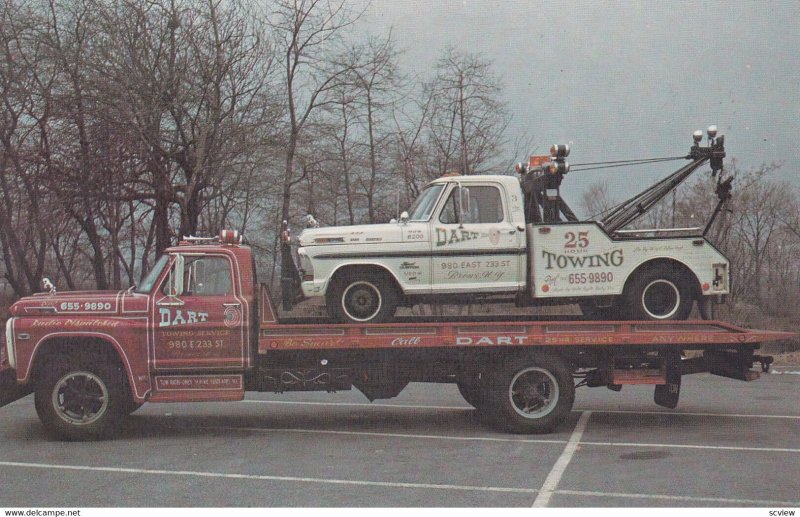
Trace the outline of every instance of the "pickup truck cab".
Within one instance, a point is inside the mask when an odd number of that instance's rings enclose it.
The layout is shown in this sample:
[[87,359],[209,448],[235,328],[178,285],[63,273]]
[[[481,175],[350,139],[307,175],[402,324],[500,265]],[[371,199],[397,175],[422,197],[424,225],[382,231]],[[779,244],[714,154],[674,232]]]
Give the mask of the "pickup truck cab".
[[[602,221],[578,221],[567,207],[565,222],[544,206],[540,213],[538,206],[548,196],[565,206],[551,188],[525,188],[540,178],[557,178],[531,172],[520,177],[501,175],[447,175],[429,183],[399,221],[382,224],[304,229],[298,238],[299,272],[303,297],[325,297],[330,316],[340,322],[375,323],[390,320],[397,306],[435,300],[452,303],[513,299],[520,305],[564,303],[579,303],[586,313],[613,319],[687,319],[696,299],[704,310],[729,292],[729,263],[698,228],[676,230],[609,230]],[[677,171],[695,170],[711,154],[698,151],[692,164]],[[563,175],[564,166],[551,168]]]

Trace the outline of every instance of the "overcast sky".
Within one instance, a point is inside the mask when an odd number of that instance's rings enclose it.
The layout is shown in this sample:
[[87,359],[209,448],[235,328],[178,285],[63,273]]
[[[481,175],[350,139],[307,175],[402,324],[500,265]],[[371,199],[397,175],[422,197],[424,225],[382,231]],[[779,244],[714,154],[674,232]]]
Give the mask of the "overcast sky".
[[[373,0],[362,22],[378,35],[392,28],[397,44],[404,50],[403,69],[427,75],[444,47],[452,45],[470,52],[479,52],[494,63],[494,69],[505,85],[508,106],[514,117],[509,136],[526,130],[542,152],[553,142],[572,142],[571,163],[681,155],[690,149],[692,131],[715,123],[726,136],[727,155],[748,168],[771,162],[784,162],[779,172],[800,186],[800,159],[796,150],[800,130],[800,1],[764,2],[757,1],[703,2],[654,1],[620,2],[581,1]],[[619,169],[578,173],[568,176],[562,189],[574,192],[566,197],[574,204],[576,194],[600,178],[623,195],[636,192],[672,169],[663,165],[653,170]]]

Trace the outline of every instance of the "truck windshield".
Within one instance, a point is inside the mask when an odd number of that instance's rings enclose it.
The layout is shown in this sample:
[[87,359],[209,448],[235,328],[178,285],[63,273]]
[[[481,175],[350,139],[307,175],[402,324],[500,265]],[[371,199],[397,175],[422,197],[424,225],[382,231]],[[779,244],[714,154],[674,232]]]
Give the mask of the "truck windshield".
[[430,217],[444,185],[440,184],[427,186],[421,194],[408,210],[410,221],[427,221]]
[[162,255],[151,270],[141,281],[139,286],[135,290],[135,292],[145,294],[149,293],[152,289],[155,282],[162,272],[168,261],[168,255]]

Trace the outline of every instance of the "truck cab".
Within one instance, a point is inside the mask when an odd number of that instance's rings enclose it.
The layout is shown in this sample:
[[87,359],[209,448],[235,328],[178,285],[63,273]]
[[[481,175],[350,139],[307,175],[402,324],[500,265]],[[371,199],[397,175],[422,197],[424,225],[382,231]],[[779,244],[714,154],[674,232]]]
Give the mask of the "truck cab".
[[[23,396],[25,387],[42,390],[37,396],[37,410],[45,423],[69,434],[89,435],[100,432],[105,411],[122,414],[132,411],[147,400],[169,399],[179,393],[182,400],[241,400],[244,388],[242,372],[253,365],[258,330],[255,269],[251,249],[239,245],[237,232],[223,231],[220,238],[208,243],[195,239],[167,249],[139,285],[124,291],[87,291],[57,292],[49,281],[50,291],[23,298],[12,305],[7,322],[2,367],[5,385],[18,386],[12,390],[2,390],[10,397]],[[115,401],[110,407],[103,402],[110,397]],[[74,393],[81,394],[77,403]]]

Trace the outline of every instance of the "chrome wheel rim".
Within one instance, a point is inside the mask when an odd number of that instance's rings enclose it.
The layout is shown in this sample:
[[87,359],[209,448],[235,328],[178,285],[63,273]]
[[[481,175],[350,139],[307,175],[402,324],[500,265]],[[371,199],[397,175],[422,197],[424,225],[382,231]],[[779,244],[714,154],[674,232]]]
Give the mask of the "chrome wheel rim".
[[109,397],[107,388],[102,380],[93,373],[84,371],[69,372],[58,380],[52,391],[52,404],[58,416],[66,422],[72,425],[88,425],[94,423],[104,415],[108,408]]
[[642,306],[647,315],[653,319],[668,319],[676,314],[680,306],[681,300],[680,292],[677,286],[671,281],[664,279],[659,279],[651,282],[643,289],[641,300]]
[[342,296],[342,308],[347,317],[355,321],[364,322],[371,320],[378,314],[382,306],[382,299],[380,291],[376,285],[366,281],[359,281],[351,284],[347,287]]
[[521,416],[527,419],[536,419],[544,417],[554,410],[559,400],[559,387],[556,379],[550,371],[537,367],[531,367],[522,370],[515,375],[510,382],[508,394],[512,407]]

